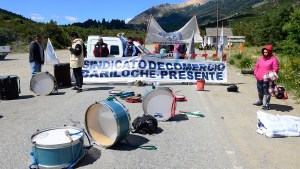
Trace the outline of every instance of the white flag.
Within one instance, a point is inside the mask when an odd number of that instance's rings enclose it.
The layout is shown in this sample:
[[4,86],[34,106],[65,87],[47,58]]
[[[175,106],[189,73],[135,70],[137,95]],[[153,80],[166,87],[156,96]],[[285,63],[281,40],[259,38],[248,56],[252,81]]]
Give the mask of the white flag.
[[218,45],[218,55],[220,59],[222,59],[223,49],[223,26],[222,26],[220,38]]
[[59,62],[58,58],[56,54],[49,38],[48,39],[46,50],[45,63],[45,64],[50,65],[58,64]]

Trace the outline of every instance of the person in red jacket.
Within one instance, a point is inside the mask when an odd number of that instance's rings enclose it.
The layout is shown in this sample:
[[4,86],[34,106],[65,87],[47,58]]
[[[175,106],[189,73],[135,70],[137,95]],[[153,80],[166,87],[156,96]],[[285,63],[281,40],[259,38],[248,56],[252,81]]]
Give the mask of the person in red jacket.
[[104,43],[102,38],[100,37],[94,47],[93,53],[95,57],[107,57],[109,53],[109,51],[106,43]]
[[[273,54],[272,49],[272,45],[267,45],[266,47],[262,49],[262,55],[257,62],[254,69],[254,76],[256,77],[257,81],[257,86],[259,102],[253,104],[259,106],[263,105],[263,107],[261,108],[268,111],[270,108],[271,93],[269,92],[269,88],[271,84],[267,81],[264,80],[264,76],[270,72],[276,72],[278,75],[279,67],[279,63],[277,58]],[[265,104],[264,106],[263,103],[263,98],[265,95]]]

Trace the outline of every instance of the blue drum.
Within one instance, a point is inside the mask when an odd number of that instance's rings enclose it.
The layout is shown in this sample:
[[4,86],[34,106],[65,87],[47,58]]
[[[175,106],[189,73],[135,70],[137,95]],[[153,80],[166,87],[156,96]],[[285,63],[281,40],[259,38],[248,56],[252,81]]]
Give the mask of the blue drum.
[[129,134],[130,128],[130,116],[127,108],[123,104],[116,100],[112,100],[110,101],[106,100],[104,101],[97,102],[91,105],[87,110],[85,116],[85,121],[86,129],[89,134],[96,144],[105,148],[109,148],[119,141],[125,138]]
[[65,168],[75,164],[85,155],[84,148],[84,140],[83,138],[84,134],[84,130],[73,127],[62,127],[60,128],[54,128],[48,129],[41,131],[39,131],[32,135],[31,139],[32,147],[32,153],[34,164],[38,167],[51,168]]

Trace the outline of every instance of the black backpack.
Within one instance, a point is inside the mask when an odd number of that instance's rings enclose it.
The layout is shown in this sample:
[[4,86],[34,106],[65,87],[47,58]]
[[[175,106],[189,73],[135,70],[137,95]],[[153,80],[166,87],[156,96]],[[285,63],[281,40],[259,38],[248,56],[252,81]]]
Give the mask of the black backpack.
[[231,86],[227,87],[227,91],[230,92],[238,92],[238,86],[234,85],[229,85]]
[[156,132],[157,130],[158,124],[157,119],[150,115],[148,115],[144,114],[142,117],[138,117],[134,120],[132,124],[133,128],[132,132],[134,133],[147,134],[152,134]]
[[276,86],[278,93],[275,94],[275,97],[278,99],[282,99],[286,96],[284,96],[285,88],[281,86]]
[[82,48],[84,57],[85,59],[87,56],[87,49],[85,44],[82,44],[83,50]]

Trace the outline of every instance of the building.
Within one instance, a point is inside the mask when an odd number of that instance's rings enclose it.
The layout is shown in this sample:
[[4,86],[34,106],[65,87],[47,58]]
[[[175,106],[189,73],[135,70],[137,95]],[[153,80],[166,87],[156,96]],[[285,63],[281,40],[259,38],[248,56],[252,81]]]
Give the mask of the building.
[[[217,43],[217,28],[206,28],[206,36],[204,38],[204,45],[208,44],[209,45],[213,45]],[[228,36],[233,36],[232,29],[233,28],[223,28],[223,42],[224,46],[228,45]],[[222,28],[219,28],[218,31],[218,43],[221,35]]]

